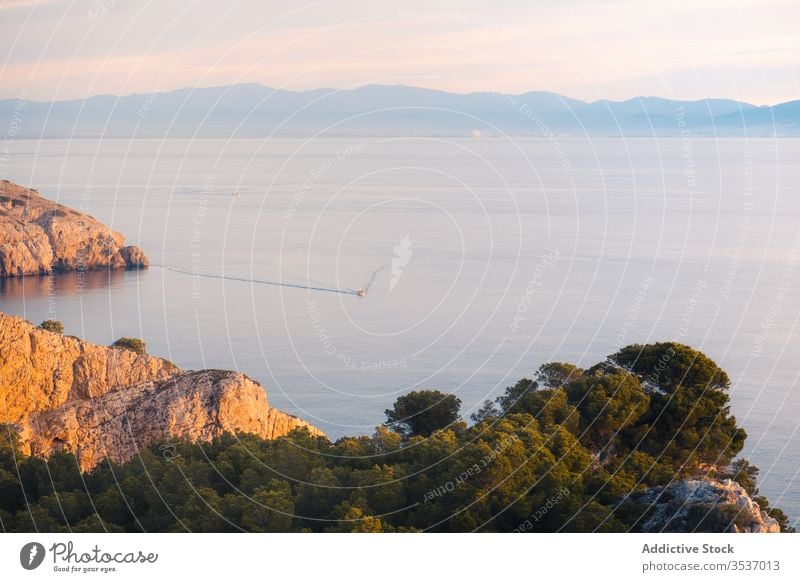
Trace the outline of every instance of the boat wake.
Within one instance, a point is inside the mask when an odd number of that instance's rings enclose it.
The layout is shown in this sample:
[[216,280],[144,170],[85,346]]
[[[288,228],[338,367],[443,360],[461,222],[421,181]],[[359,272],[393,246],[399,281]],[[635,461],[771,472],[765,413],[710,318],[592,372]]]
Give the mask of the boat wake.
[[339,288],[319,286],[306,283],[277,281],[236,276],[204,273],[190,270],[170,265],[150,265],[154,267],[159,267],[169,271],[192,276],[197,277],[218,279],[256,284],[302,289],[306,290],[362,296],[367,289],[359,289]]
[[364,293],[368,292],[371,287],[374,283],[377,276],[380,272],[390,267],[390,264],[387,264],[371,272],[368,281],[363,288]]

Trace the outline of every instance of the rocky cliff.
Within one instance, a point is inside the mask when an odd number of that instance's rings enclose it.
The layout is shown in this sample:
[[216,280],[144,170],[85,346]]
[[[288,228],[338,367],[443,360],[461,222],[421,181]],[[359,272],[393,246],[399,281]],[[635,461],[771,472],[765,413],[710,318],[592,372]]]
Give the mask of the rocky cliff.
[[41,197],[36,190],[25,188],[4,180],[0,184],[0,276],[15,276],[50,273],[54,271],[75,270],[142,268],[148,267],[148,259],[137,246],[124,246],[124,237],[91,217]]
[[650,489],[637,496],[635,502],[650,504],[654,509],[642,526],[642,531],[655,533],[660,532],[725,531],[737,533],[780,533],[780,525],[755,502],[741,485],[729,479],[721,481],[708,478],[677,481],[667,487]]
[[100,346],[38,328],[19,318],[0,313],[0,423],[10,423],[19,427],[25,449],[32,454],[47,456],[58,449],[74,453],[85,471],[105,459],[124,461],[131,459],[142,445],[168,437],[208,440],[224,432],[246,432],[271,440],[302,426],[317,436],[322,432],[304,421],[269,406],[264,388],[241,373],[215,370],[185,372],[166,360],[121,349]]

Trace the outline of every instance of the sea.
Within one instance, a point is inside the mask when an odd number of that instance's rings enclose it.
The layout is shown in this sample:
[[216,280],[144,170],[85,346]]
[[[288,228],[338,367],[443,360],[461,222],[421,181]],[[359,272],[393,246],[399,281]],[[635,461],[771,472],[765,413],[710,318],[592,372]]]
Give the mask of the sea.
[[38,189],[42,195],[92,215],[144,249],[152,265],[144,271],[84,272],[0,281],[0,310],[32,320],[59,319],[68,333],[105,345],[124,335],[145,339],[149,353],[166,357],[185,369],[235,369],[264,384],[270,404],[307,419],[333,437],[371,433],[397,397],[414,389],[437,389],[458,395],[464,417],[548,361],[565,361],[588,367],[627,344],[677,340],[703,351],[730,373],[731,410],[749,435],[744,455],[760,468],[760,489],[797,524],[800,517],[800,328],[800,141],[791,139],[677,138],[583,138],[555,135],[537,138],[408,136],[353,138],[19,140],[5,143],[0,177]]

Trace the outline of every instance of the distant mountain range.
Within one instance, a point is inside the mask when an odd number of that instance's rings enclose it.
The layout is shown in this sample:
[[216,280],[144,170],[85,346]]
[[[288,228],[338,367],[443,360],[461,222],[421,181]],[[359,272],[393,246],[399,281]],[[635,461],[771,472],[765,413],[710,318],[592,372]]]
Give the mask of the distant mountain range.
[[298,92],[271,88],[258,84],[241,84],[197,89],[187,88],[169,92],[123,96],[101,95],[81,100],[24,103],[13,99],[0,101],[0,127],[14,127],[15,137],[246,137],[320,135],[488,135],[511,134],[516,135],[679,136],[689,131],[692,135],[744,136],[800,136],[800,100],[769,106],[758,106],[727,99],[679,101],[655,97],[639,97],[623,101],[602,100],[590,103],[547,92],[531,92],[517,95],[483,92],[460,94],[407,86],[370,85],[351,90],[319,89]]

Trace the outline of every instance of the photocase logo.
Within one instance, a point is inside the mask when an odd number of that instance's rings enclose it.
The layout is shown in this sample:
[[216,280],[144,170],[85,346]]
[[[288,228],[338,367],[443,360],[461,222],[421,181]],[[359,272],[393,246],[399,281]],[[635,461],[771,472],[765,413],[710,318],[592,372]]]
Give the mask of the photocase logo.
[[408,235],[405,235],[400,242],[393,250],[395,255],[391,262],[391,268],[390,291],[393,291],[402,274],[404,269],[409,263],[413,254],[410,247],[413,242]]
[[40,566],[45,557],[45,549],[43,545],[37,542],[30,542],[23,546],[20,552],[20,562],[23,568],[27,570],[33,570]]

